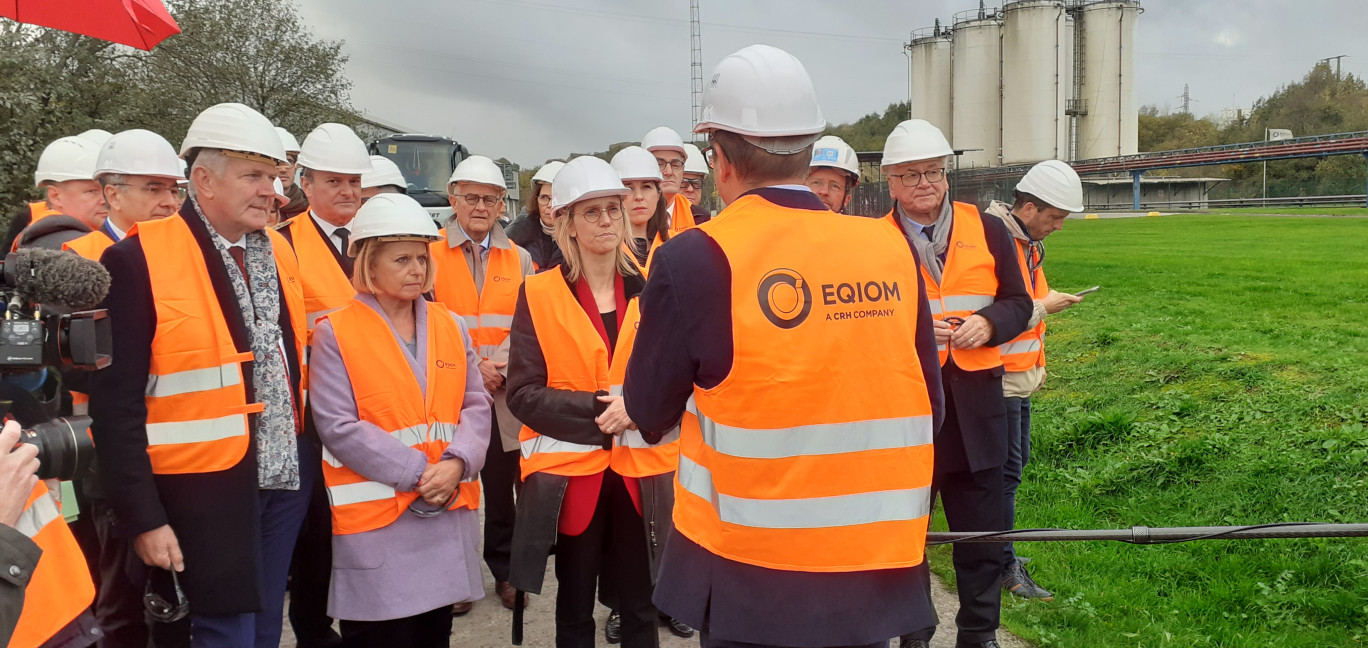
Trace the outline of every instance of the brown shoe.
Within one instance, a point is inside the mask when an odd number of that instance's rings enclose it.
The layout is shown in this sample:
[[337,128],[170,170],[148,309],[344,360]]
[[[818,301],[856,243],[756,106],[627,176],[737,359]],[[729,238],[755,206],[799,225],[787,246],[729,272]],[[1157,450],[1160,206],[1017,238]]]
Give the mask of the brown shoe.
[[452,616],[455,617],[463,616],[471,611],[473,607],[473,602],[469,601],[452,604]]
[[[509,610],[514,609],[517,591],[508,581],[498,581],[495,590],[500,599],[503,606]],[[527,607],[529,600],[527,594],[523,593],[524,607]]]

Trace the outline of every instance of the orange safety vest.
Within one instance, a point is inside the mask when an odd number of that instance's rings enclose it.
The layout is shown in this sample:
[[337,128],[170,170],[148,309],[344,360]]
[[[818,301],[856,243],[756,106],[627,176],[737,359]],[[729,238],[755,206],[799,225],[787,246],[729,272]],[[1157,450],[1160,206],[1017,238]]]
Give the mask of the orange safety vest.
[[31,491],[26,508],[14,528],[33,540],[43,551],[24,592],[23,608],[9,644],[9,648],[36,648],[51,638],[75,619],[93,603],[95,588],[83,554],[46,486],[41,480]]
[[[359,420],[369,422],[409,446],[425,454],[429,462],[438,462],[457,431],[466,385],[466,358],[459,326],[441,303],[429,303],[426,338],[426,394],[420,386],[387,321],[371,307],[354,299],[351,304],[326,316],[334,330],[338,347],[354,392]],[[344,535],[380,529],[396,521],[419,496],[416,492],[397,492],[392,485],[369,480],[345,465],[324,448],[323,473],[331,505],[334,534]],[[460,482],[457,499],[449,506],[450,510],[479,508],[479,484],[473,480]]]
[[494,356],[510,332],[519,290],[524,281],[519,250],[511,245],[508,249],[491,247],[483,287],[477,292],[463,249],[449,246],[444,228],[439,239],[430,244],[431,255],[437,271],[434,287],[434,296],[437,302],[444,304],[465,321],[478,355],[486,360]]
[[[682,422],[674,517],[675,529],[717,556],[765,568],[810,572],[845,572],[908,567],[922,563],[929,514],[933,459],[932,411],[914,343],[918,305],[915,261],[904,239],[884,221],[856,219],[830,212],[781,208],[753,194],[737,200],[719,217],[699,227],[721,247],[731,269],[732,335],[736,351],[729,374],[717,387],[695,387]],[[831,241],[860,241],[858,248],[832,249]]]
[[[1045,366],[1045,355],[1043,345],[1045,322],[1043,317],[1035,326],[1025,331],[1011,341],[999,347],[1005,370],[1011,372],[1023,372],[1033,368]],[[1030,249],[1025,242],[1018,239],[1016,242],[1018,263],[1026,286],[1030,289],[1033,300],[1041,300],[1048,294],[1049,289],[1042,267],[1036,267],[1033,273],[1028,264]]]
[[[678,444],[680,429],[677,424],[658,444],[648,444],[638,430],[627,430],[615,437],[610,459],[610,465],[614,471],[623,476],[638,478],[668,473],[676,470],[678,465]],[[622,396],[626,367],[634,345],[640,321],[639,302],[635,297],[628,304],[619,327],[618,338],[614,356],[608,370],[610,395]],[[590,331],[600,340],[596,332]]]
[[[931,312],[935,319],[943,320],[949,317],[965,318],[979,310],[994,303],[998,287],[995,268],[996,262],[987,245],[984,227],[978,209],[971,204],[954,202],[951,237],[942,273],[942,280],[939,285],[923,266],[921,271]],[[969,371],[989,369],[1003,365],[998,347],[983,346],[972,350],[951,349],[949,344],[938,344],[939,360],[943,367],[952,356],[957,366]],[[898,226],[896,210],[892,210],[885,218],[890,223]]]
[[686,230],[697,226],[694,220],[691,208],[692,204],[682,192],[676,194],[672,201],[672,210],[670,214],[670,226],[669,230],[672,237]]
[[[238,352],[208,274],[208,265],[184,217],[176,216],[138,223],[128,234],[140,236],[148,268],[157,318],[146,391],[148,453],[155,474],[205,473],[226,470],[241,461],[249,445],[249,414],[260,412],[265,405],[250,402],[243,383],[242,364],[253,359],[251,351]],[[298,357],[303,358],[304,304],[296,258],[282,236],[269,228],[279,280],[294,330]],[[302,410],[296,413],[302,422]]]
[[653,262],[654,255],[656,251],[664,242],[658,233],[654,240],[650,243],[646,261],[644,265],[638,262],[633,247],[633,243],[624,242],[623,249],[636,267],[640,274],[645,278],[649,268]]
[[[611,385],[608,349],[561,273],[549,271],[526,278],[524,291],[528,308],[546,364],[548,388],[585,392],[608,391]],[[599,445],[576,444],[544,436],[525,425],[519,430],[522,478],[538,472],[567,476],[580,476],[600,473],[610,466],[612,452]],[[625,363],[630,353],[630,345],[636,335],[619,335],[614,352],[614,361]]]
[[290,230],[292,243],[301,268],[308,271],[302,274],[305,316],[308,332],[312,331],[318,321],[331,312],[346,306],[352,301],[356,292],[350,280],[335,259],[331,242],[324,239],[309,210],[289,220],[283,227]]
[[[49,216],[61,214],[60,212],[49,208],[46,201],[36,201],[29,203],[30,214],[31,218],[29,226]],[[22,236],[23,232],[21,231],[12,242],[9,252],[14,252],[18,250],[22,242]]]

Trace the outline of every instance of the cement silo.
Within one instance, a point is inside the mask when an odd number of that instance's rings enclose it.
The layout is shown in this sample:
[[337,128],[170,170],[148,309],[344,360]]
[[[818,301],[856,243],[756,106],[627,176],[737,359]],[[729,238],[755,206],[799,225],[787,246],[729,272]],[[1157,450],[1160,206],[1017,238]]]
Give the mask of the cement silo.
[[1136,20],[1141,10],[1138,0],[1105,0],[1084,5],[1079,11],[1076,29],[1081,29],[1082,52],[1074,54],[1082,58],[1083,80],[1079,97],[1086,112],[1078,118],[1077,159],[1086,159],[1135,154],[1138,149],[1138,112],[1133,73]]
[[1002,127],[1001,120],[1002,97],[1001,78],[1001,25],[997,9],[981,9],[957,14],[953,25],[952,97],[952,146],[958,150],[965,150],[959,161],[960,168],[1000,165]]
[[1069,66],[1070,35],[1065,4],[1059,0],[1019,0],[1003,5],[1002,71],[1003,106],[1002,159],[1004,164],[1031,163],[1047,159],[1068,159],[1068,124],[1064,114],[1068,88],[1071,83]]
[[925,119],[942,130],[949,139],[952,135],[951,69],[952,46],[950,29],[938,25],[934,27],[914,31],[908,47],[909,65],[909,96],[911,117]]

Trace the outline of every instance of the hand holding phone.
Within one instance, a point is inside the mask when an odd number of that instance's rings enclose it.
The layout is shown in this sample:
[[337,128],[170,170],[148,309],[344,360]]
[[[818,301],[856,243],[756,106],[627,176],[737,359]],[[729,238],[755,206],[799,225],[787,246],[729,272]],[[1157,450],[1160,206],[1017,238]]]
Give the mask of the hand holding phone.
[[1100,288],[1100,284],[1099,286],[1095,286],[1074,294],[1076,296],[1081,297],[1098,291]]

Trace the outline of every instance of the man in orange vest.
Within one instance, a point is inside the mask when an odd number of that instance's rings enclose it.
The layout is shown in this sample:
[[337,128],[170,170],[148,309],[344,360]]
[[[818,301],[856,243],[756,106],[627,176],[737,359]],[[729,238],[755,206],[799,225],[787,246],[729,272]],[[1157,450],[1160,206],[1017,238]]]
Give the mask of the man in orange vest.
[[675,130],[666,126],[660,126],[649,131],[642,139],[640,146],[655,155],[663,179],[660,184],[660,189],[665,198],[670,219],[670,233],[673,235],[695,226],[691,203],[681,190],[684,177],[687,154],[682,138]]
[[[1083,211],[1083,194],[1079,176],[1065,162],[1047,159],[1031,168],[1016,187],[1012,205],[993,200],[986,212],[999,218],[1011,233],[1016,246],[1018,266],[1033,298],[1033,312],[1026,331],[1000,348],[1005,370],[1003,384],[1008,426],[1008,452],[1004,472],[1005,483],[1004,502],[1006,528],[1015,528],[1015,499],[1025,464],[1029,461],[1031,396],[1042,386],[1045,379],[1044,322],[1046,315],[1060,312],[1081,301],[1082,297],[1050,290],[1043,268],[1045,237],[1061,228],[1069,213]],[[1021,559],[1014,554],[1014,543],[1006,543],[1003,589],[1018,597],[1052,600],[1054,595],[1034,582]]]
[[812,145],[826,127],[810,77],[797,59],[777,48],[754,44],[723,59],[715,69],[696,131],[709,133],[708,156],[725,210],[703,226],[682,233],[658,250],[641,302],[640,330],[626,372],[622,405],[647,443],[657,442],[678,423],[680,430],[674,525],[661,562],[654,600],[660,610],[700,630],[703,648],[774,646],[886,646],[889,638],[935,625],[923,546],[930,513],[932,442],[940,407],[940,379],[930,315],[914,256],[895,228],[876,219],[854,219],[832,213],[805,185]]
[[[519,432],[522,426],[507,408],[505,383],[509,349],[509,334],[518,294],[525,278],[537,272],[528,251],[512,243],[498,220],[504,207],[505,186],[503,173],[490,158],[473,154],[459,163],[448,181],[448,196],[454,215],[442,232],[443,238],[431,244],[431,256],[437,271],[434,298],[466,322],[480,360],[479,368],[486,388],[494,400],[495,414],[485,462],[480,474],[484,492],[485,516],[483,557],[495,581],[501,604],[512,610],[517,595],[509,580],[515,512],[515,493],[519,479]],[[470,602],[457,605],[457,611],[470,608]]]
[[[300,184],[310,207],[279,230],[299,258],[307,328],[311,332],[320,318],[351,303],[355,293],[351,280],[354,260],[347,254],[353,219],[362,202],[362,175],[372,171],[371,160],[364,143],[348,126],[327,122],[314,129],[299,148],[297,159],[301,171]],[[289,617],[301,648],[334,645],[340,640],[326,611],[331,567],[332,526],[326,490],[320,479],[310,494],[309,510],[298,540],[291,569]],[[306,413],[304,442],[321,452],[321,445],[310,414]]]
[[[992,531],[1004,529],[1003,498],[1007,435],[1002,387],[1002,360],[998,346],[1013,339],[1026,329],[1032,303],[1017,267],[1015,246],[1000,220],[982,216],[974,206],[948,199],[947,169],[954,153],[941,131],[925,120],[913,119],[897,125],[886,141],[882,165],[895,206],[884,220],[899,228],[918,255],[931,309],[935,315],[937,343],[945,389],[945,424],[936,440],[936,483],[951,531]],[[1000,614],[1000,585],[1003,571],[1002,546],[995,543],[955,544],[953,555],[959,601],[957,647],[995,648]],[[935,628],[902,636],[902,647],[926,648]]]
[[268,119],[243,104],[226,103],[207,108],[193,122],[180,147],[191,168],[191,196],[173,217],[143,222],[101,256],[112,280],[106,302],[119,361],[94,375],[91,398],[92,428],[105,492],[122,534],[132,538],[153,587],[172,593],[172,571],[186,596],[194,648],[278,646],[281,634],[286,580],[291,556],[313,485],[321,471],[321,457],[298,436],[302,426],[301,362],[305,333],[300,275],[295,255],[281,236],[267,227],[276,163],[286,156]]
[[99,227],[107,215],[107,209],[99,185],[94,178],[96,159],[106,137],[84,133],[78,136],[59,138],[46,147],[40,157],[34,176],[36,185],[44,190],[45,200],[31,203],[11,220],[8,247],[11,252],[26,240],[30,246],[59,250],[64,243]]

